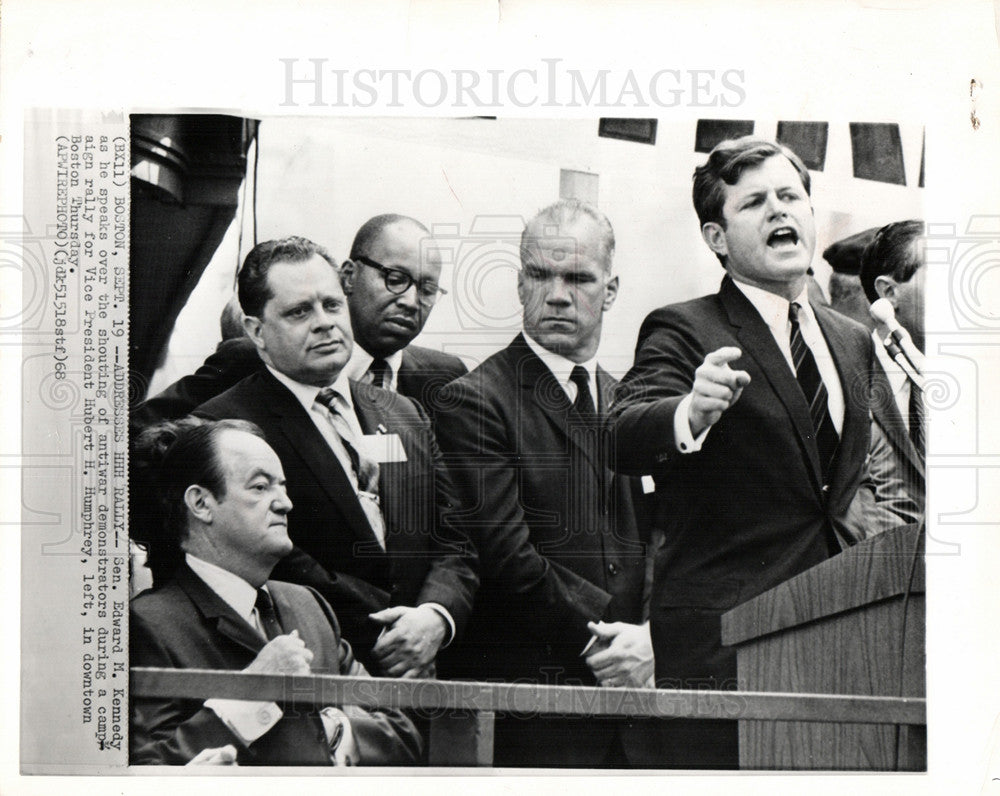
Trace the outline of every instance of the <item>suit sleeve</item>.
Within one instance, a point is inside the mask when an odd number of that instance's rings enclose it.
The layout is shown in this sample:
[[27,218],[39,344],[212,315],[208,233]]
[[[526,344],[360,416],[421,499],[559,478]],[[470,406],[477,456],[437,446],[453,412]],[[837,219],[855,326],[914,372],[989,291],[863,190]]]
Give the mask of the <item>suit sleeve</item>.
[[162,420],[172,420],[186,416],[203,403],[212,399],[262,367],[261,362],[252,343],[248,338],[223,341],[194,373],[183,377],[155,396],[142,403],[131,415],[130,420],[134,428],[140,429]]
[[461,635],[471,613],[474,597],[479,585],[479,562],[476,548],[455,520],[461,501],[451,476],[445,465],[437,439],[421,406],[414,404],[426,426],[425,431],[434,486],[435,518],[429,549],[436,553],[417,599],[417,604],[436,603],[447,609],[455,623],[455,636]]
[[[356,705],[344,705],[339,707],[349,719],[361,763],[367,765],[418,765],[422,760],[423,740],[411,721],[402,712],[394,710],[368,710]],[[339,638],[339,674],[346,676],[363,677],[370,676],[364,666],[354,658],[350,644],[340,636],[337,618],[328,603],[314,591],[313,593]]]
[[[212,710],[199,704],[199,700],[134,699],[131,706],[130,747],[130,765],[182,765],[187,763],[203,750],[231,744],[244,752],[246,747]],[[134,666],[177,668],[170,655],[141,617],[133,613],[130,622],[130,663]]]
[[618,385],[606,424],[607,437],[613,470],[626,475],[642,475],[662,469],[679,456],[674,431],[674,419],[679,405],[692,388],[695,370],[703,363],[706,350],[694,332],[681,317],[661,308],[647,317],[640,330],[633,366]]
[[459,521],[478,549],[482,581],[521,604],[525,620],[523,626],[511,629],[512,634],[529,634],[544,640],[585,644],[590,636],[585,622],[603,618],[611,600],[611,595],[577,574],[540,554],[531,542],[529,525],[519,498],[519,472],[524,463],[514,450],[513,433],[497,408],[468,382],[460,381],[449,385],[447,395],[449,410],[438,415],[438,436],[463,502],[463,512]]

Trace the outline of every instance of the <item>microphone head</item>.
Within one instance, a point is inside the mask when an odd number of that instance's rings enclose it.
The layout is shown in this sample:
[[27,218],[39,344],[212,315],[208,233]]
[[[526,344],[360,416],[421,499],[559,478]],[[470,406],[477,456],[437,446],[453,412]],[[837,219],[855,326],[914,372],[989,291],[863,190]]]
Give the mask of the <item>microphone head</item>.
[[881,324],[891,329],[897,326],[894,309],[891,303],[886,298],[881,298],[872,303],[869,311],[870,315],[876,323]]

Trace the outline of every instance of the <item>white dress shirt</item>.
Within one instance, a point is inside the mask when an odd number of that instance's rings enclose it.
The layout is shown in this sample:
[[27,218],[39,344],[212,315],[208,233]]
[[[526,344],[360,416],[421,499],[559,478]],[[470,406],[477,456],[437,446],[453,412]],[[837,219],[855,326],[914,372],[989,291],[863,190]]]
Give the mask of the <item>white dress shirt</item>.
[[[267,636],[255,606],[257,595],[256,588],[232,572],[187,553],[185,559],[188,566],[210,589],[266,640]],[[269,731],[283,716],[283,710],[273,702],[210,698],[203,705],[213,711],[228,728],[248,746]],[[349,765],[358,762],[358,752],[349,718],[338,708],[326,707],[320,713],[327,739],[331,742],[340,735],[338,746],[331,751],[333,762],[338,765]]]
[[[349,379],[368,384],[372,384],[373,376],[369,369],[374,360],[373,356],[355,342],[352,354],[342,373]],[[386,382],[383,388],[394,392],[398,390],[398,375],[403,357],[402,349],[383,359],[387,364]]]
[[[838,435],[842,433],[845,409],[844,393],[835,364],[808,300],[808,294],[805,287],[795,300],[800,306],[798,318],[801,336],[813,355],[821,378],[827,391],[827,408]],[[769,328],[794,377],[795,371],[790,342],[791,323],[789,319],[790,302],[786,299],[763,289],[734,280],[733,284],[746,296]],[[695,439],[690,432],[690,407],[694,395],[690,394],[682,400],[674,417],[674,427],[676,446],[681,452],[688,453],[699,451],[711,427],[707,428]]]
[[885,372],[891,388],[894,399],[907,429],[909,429],[910,418],[909,414],[910,382],[905,372],[900,367],[889,355],[884,344],[877,331],[873,331],[872,336],[875,342],[875,349],[876,355]]
[[525,331],[524,336],[529,347],[546,365],[564,391],[571,404],[575,402],[578,390],[577,384],[570,379],[574,367],[583,367],[588,375],[588,384],[593,404],[596,409],[600,406],[597,393],[596,376],[597,360],[596,356],[582,363],[577,363],[544,348]]
[[[294,394],[330,447],[357,494],[359,491],[357,477],[349,454],[340,436],[331,423],[329,409],[316,401],[321,388],[296,382],[268,365],[268,371]],[[363,441],[364,435],[356,414],[350,389],[350,383],[345,369],[341,372],[330,387],[339,394],[340,411],[359,442]],[[448,646],[454,638],[456,631],[456,625],[448,609],[437,603],[429,602],[424,604],[433,609],[446,623],[446,637],[442,647]],[[383,526],[381,533],[373,527],[373,532],[383,550],[387,549]]]

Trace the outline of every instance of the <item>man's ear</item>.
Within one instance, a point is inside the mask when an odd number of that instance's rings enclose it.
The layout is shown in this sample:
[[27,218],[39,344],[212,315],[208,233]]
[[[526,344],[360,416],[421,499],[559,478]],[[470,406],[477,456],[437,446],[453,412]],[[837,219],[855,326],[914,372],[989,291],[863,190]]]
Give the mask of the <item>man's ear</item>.
[[895,280],[891,277],[884,275],[876,277],[874,284],[875,290],[879,297],[887,299],[895,309],[898,303],[898,286]]
[[242,321],[243,327],[246,334],[254,343],[258,349],[264,349],[264,344],[262,334],[262,323],[261,319],[255,316],[244,315]]
[[340,282],[345,295],[350,295],[352,292],[357,272],[357,268],[354,262],[348,259],[342,265],[340,271]]
[[728,256],[728,246],[726,241],[725,230],[718,222],[706,222],[702,227],[702,235],[703,239],[716,255],[724,256]]
[[607,312],[611,307],[616,299],[619,287],[619,278],[617,275],[608,281],[605,287],[605,297],[602,306],[602,311]]
[[183,498],[186,506],[191,515],[202,522],[207,524],[212,521],[212,508],[215,502],[215,498],[209,490],[197,484],[192,484],[185,490]]

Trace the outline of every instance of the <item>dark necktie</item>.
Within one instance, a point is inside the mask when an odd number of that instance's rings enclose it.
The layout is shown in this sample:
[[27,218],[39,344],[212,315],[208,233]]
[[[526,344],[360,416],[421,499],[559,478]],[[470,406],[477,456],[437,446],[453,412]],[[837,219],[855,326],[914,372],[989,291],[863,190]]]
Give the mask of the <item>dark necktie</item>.
[[925,458],[925,446],[924,409],[922,391],[918,386],[911,381],[910,385],[909,412],[909,436],[920,457]]
[[260,623],[268,640],[272,640],[283,633],[282,629],[278,621],[271,596],[267,591],[262,588],[258,588],[255,605]]
[[839,438],[827,407],[828,394],[819,372],[814,356],[802,336],[798,320],[800,305],[794,302],[789,305],[789,319],[791,323],[790,346],[797,380],[809,406],[824,483],[828,480],[830,466],[839,442]]
[[590,379],[588,373],[584,367],[577,365],[573,367],[569,380],[577,386],[577,394],[573,404],[573,408],[581,417],[588,418],[594,417],[597,413],[592,397],[589,386]]
[[389,366],[386,360],[381,358],[374,358],[368,370],[372,375],[372,384],[377,387],[388,389],[389,381]]

